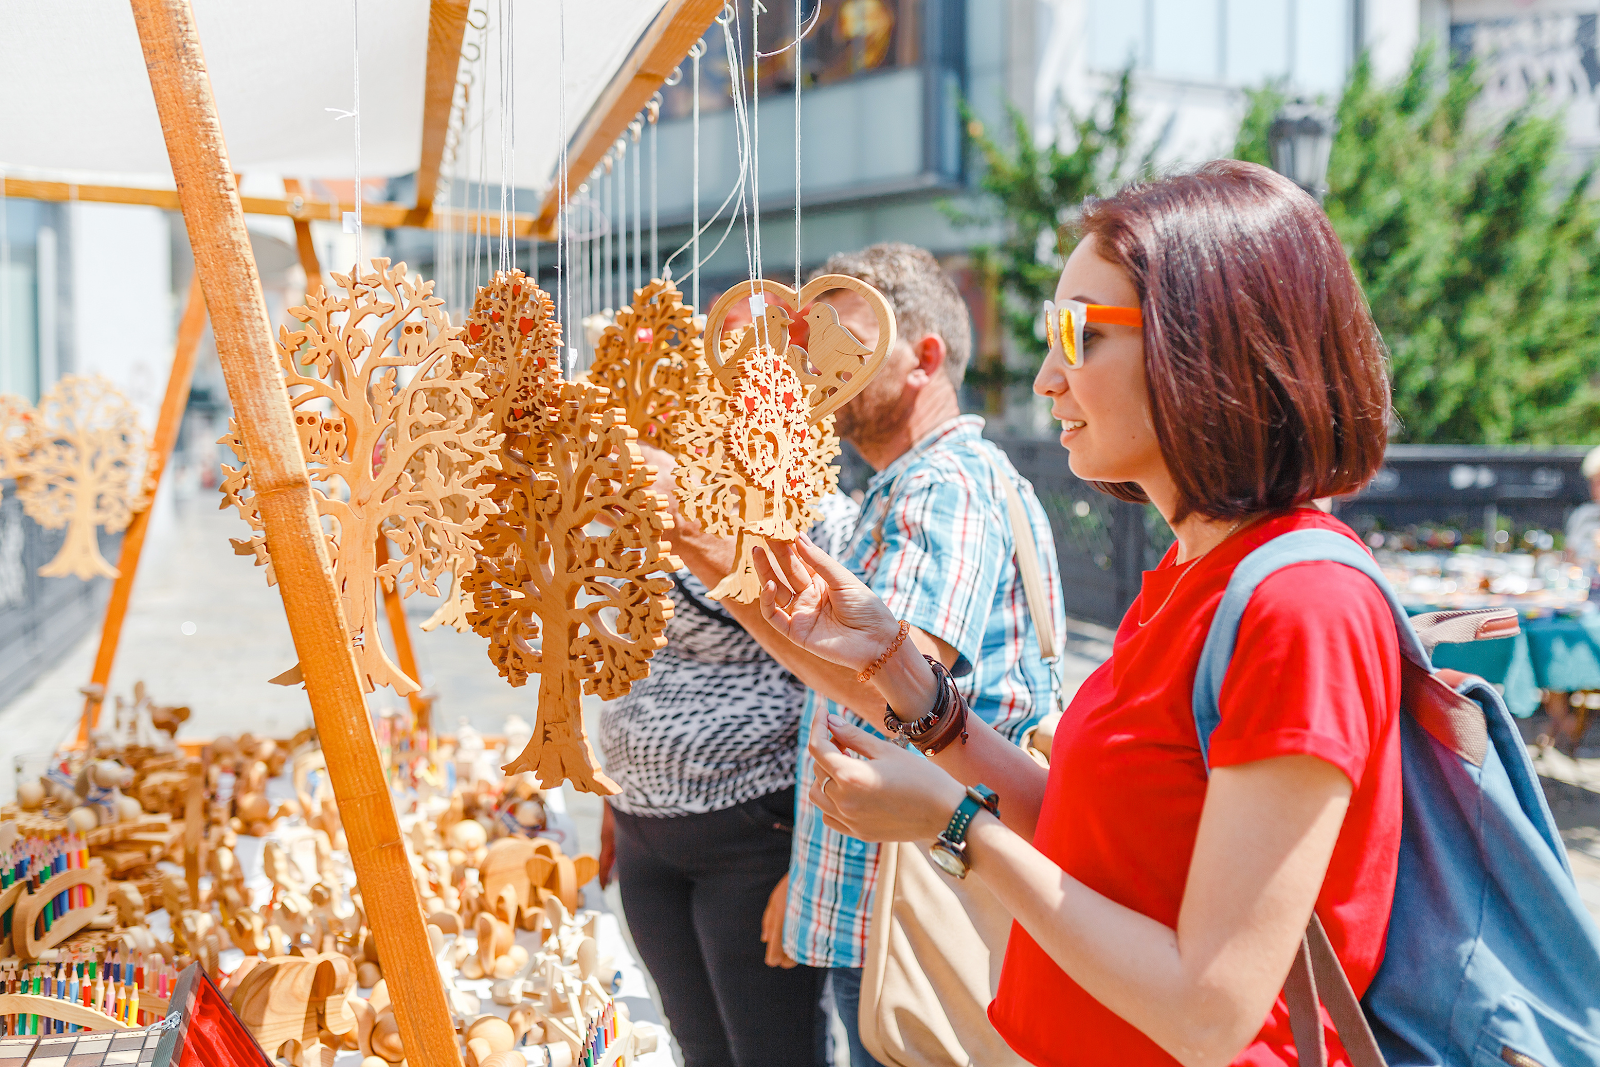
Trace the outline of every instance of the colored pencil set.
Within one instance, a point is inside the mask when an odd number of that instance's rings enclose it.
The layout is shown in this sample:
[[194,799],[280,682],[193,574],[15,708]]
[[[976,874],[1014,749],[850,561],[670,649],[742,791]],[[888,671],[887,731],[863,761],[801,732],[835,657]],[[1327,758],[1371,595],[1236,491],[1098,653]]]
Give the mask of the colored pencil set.
[[[63,961],[22,964],[13,961],[0,966],[0,991],[49,997],[89,1007],[131,1026],[150,1025],[165,1016],[165,1004],[176,981],[176,971],[159,957],[147,961],[143,956],[126,956],[120,951],[105,957],[89,957],[73,954]],[[22,1036],[80,1031],[81,1027],[31,1014],[0,1015],[0,1036]],[[148,1010],[150,995],[160,998],[161,1011]],[[147,1006],[141,1009],[141,993],[146,996]]]
[[[0,892],[20,882],[28,882],[28,893],[37,893],[53,878],[69,871],[85,868],[89,862],[88,844],[83,836],[69,832],[64,825],[58,829],[39,826],[40,819],[32,822],[0,856]],[[73,909],[93,904],[90,886],[78,885],[63,891],[42,911],[40,917],[46,934],[55,921]],[[11,933],[12,915],[9,909],[0,921],[0,938]]]

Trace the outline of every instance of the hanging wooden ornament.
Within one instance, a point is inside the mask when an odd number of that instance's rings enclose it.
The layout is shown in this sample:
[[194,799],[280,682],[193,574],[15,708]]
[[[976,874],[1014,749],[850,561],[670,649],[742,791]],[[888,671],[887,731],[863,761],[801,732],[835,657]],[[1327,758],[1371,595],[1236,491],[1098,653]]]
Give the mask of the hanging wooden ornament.
[[[684,510],[710,533],[736,538],[735,567],[708,595],[749,603],[759,596],[760,583],[753,566],[754,548],[768,540],[793,541],[818,518],[814,503],[837,488],[838,469],[827,464],[840,453],[833,431],[833,414],[866,387],[896,343],[896,323],[888,301],[873,286],[847,275],[824,275],[795,290],[776,282],[742,283],[722,294],[705,320],[704,377],[673,429],[682,457],[676,476],[678,499]],[[875,346],[866,346],[840,323],[833,308],[816,300],[821,294],[842,289],[856,293],[870,305],[880,330]],[[731,307],[746,299],[759,317],[736,337],[723,339],[723,324]],[[802,312],[809,327],[808,349],[789,342],[789,329]]]
[[767,309],[764,326],[774,343],[761,343],[757,323],[732,340],[716,371],[707,369],[685,412],[673,424],[681,459],[676,473],[677,495],[684,512],[711,534],[735,539],[735,563],[729,574],[708,594],[715,599],[729,597],[746,604],[759,596],[760,584],[753,565],[753,550],[768,539],[794,541],[818,518],[813,503],[837,487],[838,469],[829,462],[840,453],[831,415],[812,424],[803,386],[792,366],[777,354],[787,337],[787,316],[776,305]]
[[496,508],[478,535],[478,562],[464,584],[474,598],[469,618],[475,631],[490,640],[489,657],[512,685],[524,685],[532,672],[540,675],[538,714],[533,739],[503,771],[509,775],[532,770],[546,788],[568,779],[580,790],[610,795],[618,788],[600,769],[582,727],[580,692],[615,699],[648,673],[649,656],[666,642],[663,633],[671,611],[667,579],[657,572],[679,568],[662,536],[671,525],[665,499],[651,488],[653,469],[645,465],[632,430],[603,387],[560,379],[560,332],[549,298],[519,272],[502,272],[479,296],[467,329],[475,352],[479,352],[494,428],[502,433],[501,469],[484,475]]
[[[361,276],[333,274],[340,296],[320,289],[290,313],[305,329],[281,328],[276,348],[318,507],[328,529],[329,551],[365,690],[387,685],[403,696],[420,688],[388,657],[379,637],[376,580],[406,596],[416,591],[439,596],[439,579],[472,544],[487,491],[479,476],[497,462],[498,440],[486,417],[478,414],[479,380],[431,282],[407,275],[406,266],[375,258],[373,271]],[[245,445],[233,423],[223,440],[242,461],[238,469],[224,465],[224,507],[233,505],[253,529],[250,539],[234,540],[235,551],[266,567],[269,584],[275,582]],[[298,665],[272,681],[292,685],[301,680]],[[389,539],[385,563],[376,562],[377,537]]]
[[[814,424],[829,416],[858,394],[879,370],[898,339],[894,313],[886,298],[874,287],[852,276],[835,274],[816,277],[797,291],[778,282],[740,283],[724,293],[712,307],[705,324],[707,359],[713,373],[731,389],[731,370],[717,358],[723,351],[723,324],[730,309],[739,301],[759,296],[766,319],[780,313],[786,321],[781,336],[787,337],[786,327],[803,313],[809,329],[807,347],[785,343],[779,349],[806,387],[811,420]],[[865,300],[873,312],[880,332],[874,346],[866,346],[840,323],[834,308],[817,300],[821,295],[838,290],[849,290]],[[776,336],[778,332],[769,325],[766,331]],[[761,340],[777,345],[765,336]]]
[[[14,394],[0,394],[0,483],[10,480],[20,484],[26,471],[26,460],[33,447],[34,423],[35,414],[31,405],[23,398]],[[3,498],[4,487],[0,484],[0,498]]]
[[[530,414],[548,399],[558,379],[560,328],[553,318],[554,302],[520,271],[497,272],[495,281],[481,289],[459,335],[463,344],[462,369],[483,376],[480,395],[472,399],[475,414],[503,432],[497,452],[504,463],[515,464],[521,453],[518,442],[531,423]],[[473,601],[464,579],[476,565],[476,544],[470,544],[452,560],[451,590],[437,611],[420,625],[426,632],[445,624],[463,633],[472,628],[467,616]]]
[[646,444],[676,454],[676,447],[668,427],[694,385],[696,363],[702,356],[702,342],[693,307],[684,303],[681,293],[670,280],[655,280],[635,291],[632,304],[618,312],[614,323],[604,328],[587,379],[610,390],[612,402],[625,410],[627,422]]
[[63,377],[42,397],[32,419],[31,448],[20,461],[26,472],[17,489],[26,514],[48,529],[68,528],[61,550],[37,572],[46,577],[73,575],[84,580],[99,577],[117,577],[120,572],[100,555],[96,527],[120,532],[143,504],[140,478],[146,458],[146,436],[138,423],[138,413],[109,379],[99,375]]

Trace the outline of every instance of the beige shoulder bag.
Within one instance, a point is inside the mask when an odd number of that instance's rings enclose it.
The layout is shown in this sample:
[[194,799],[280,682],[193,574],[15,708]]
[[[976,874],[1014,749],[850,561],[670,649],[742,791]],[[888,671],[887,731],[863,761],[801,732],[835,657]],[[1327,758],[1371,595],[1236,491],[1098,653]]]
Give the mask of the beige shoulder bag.
[[[1012,918],[979,877],[957,880],[938,870],[927,858],[924,843],[899,842],[880,846],[877,886],[863,970],[859,1022],[862,1041],[869,1054],[888,1067],[1027,1067],[988,1022],[987,1007],[994,997]],[[984,452],[1005,490],[1018,570],[1044,658],[1055,677],[1056,639],[1034,534],[1022,498],[1003,468]]]

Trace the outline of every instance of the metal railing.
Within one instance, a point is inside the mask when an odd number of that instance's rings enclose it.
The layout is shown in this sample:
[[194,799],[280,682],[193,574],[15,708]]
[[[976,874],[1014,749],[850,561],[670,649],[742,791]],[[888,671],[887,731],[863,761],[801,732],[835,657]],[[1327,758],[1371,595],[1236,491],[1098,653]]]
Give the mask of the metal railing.
[[[74,577],[45,578],[38,575],[38,569],[52,559],[65,540],[66,530],[45,530],[25,514],[10,481],[0,482],[0,597],[0,706],[11,700],[69,651],[99,623],[111,587],[107,578],[84,582]],[[116,560],[122,535],[100,533],[101,553],[111,560]]]

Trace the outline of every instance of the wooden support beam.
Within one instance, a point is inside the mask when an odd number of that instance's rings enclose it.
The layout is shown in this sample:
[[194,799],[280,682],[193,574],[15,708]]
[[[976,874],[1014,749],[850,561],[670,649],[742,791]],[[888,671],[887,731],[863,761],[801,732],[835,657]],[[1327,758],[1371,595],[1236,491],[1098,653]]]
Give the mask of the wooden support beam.
[[[379,579],[387,619],[396,654],[396,661],[401,670],[421,687],[423,680],[416,659],[402,597],[398,588],[394,588]],[[432,697],[425,687],[407,694],[407,701],[416,725],[430,740],[427,750],[431,751],[431,709]],[[376,566],[381,567],[388,561],[387,537],[380,533],[377,539],[375,554]]]
[[[4,197],[57,202],[89,202],[152,206],[171,211],[180,211],[179,193],[173,190],[51,182],[6,177],[3,181]],[[499,213],[445,209],[429,212],[418,221],[411,221],[412,208],[395,202],[362,202],[363,224],[381,228],[431,227],[437,219],[447,226],[472,232],[499,234],[500,218]],[[243,213],[287,217],[296,221],[342,221],[344,211],[354,211],[354,201],[328,201],[293,195],[284,198],[240,197]],[[527,238],[533,236],[538,219],[528,212],[511,215],[511,229],[516,237]]]
[[[310,220],[296,218],[293,222],[295,231],[298,256],[305,276],[305,292],[307,297],[323,284],[319,258],[314,244]],[[298,179],[286,178],[284,182],[286,191],[291,197],[301,195],[301,186]]]
[[386,974],[407,1059],[419,1067],[459,1067],[460,1059],[448,1005],[432,954],[396,814],[380,763],[327,550],[290,406],[275,359],[272,332],[189,0],[130,0],[155,100],[237,424],[246,448],[276,575],[365,906]]
[[86,696],[78,734],[79,745],[86,744],[90,731],[96,726],[109,681],[158,490],[186,411],[199,343],[204,333],[206,306],[198,272],[191,279],[185,310],[179,326],[174,356],[165,393],[147,455],[143,489],[145,507],[134,513],[123,536],[118,563],[118,571],[104,617],[100,642],[89,683],[83,690]]
[[416,206],[407,214],[408,225],[422,226],[431,213],[451,116],[470,0],[431,0],[425,78],[421,156],[416,176]]
[[725,0],[668,0],[582,123],[568,147],[567,190],[561,191],[559,175],[546,196],[538,216],[539,237],[546,240],[554,236],[561,195],[569,196],[583,182],[675,68],[721,12]]

